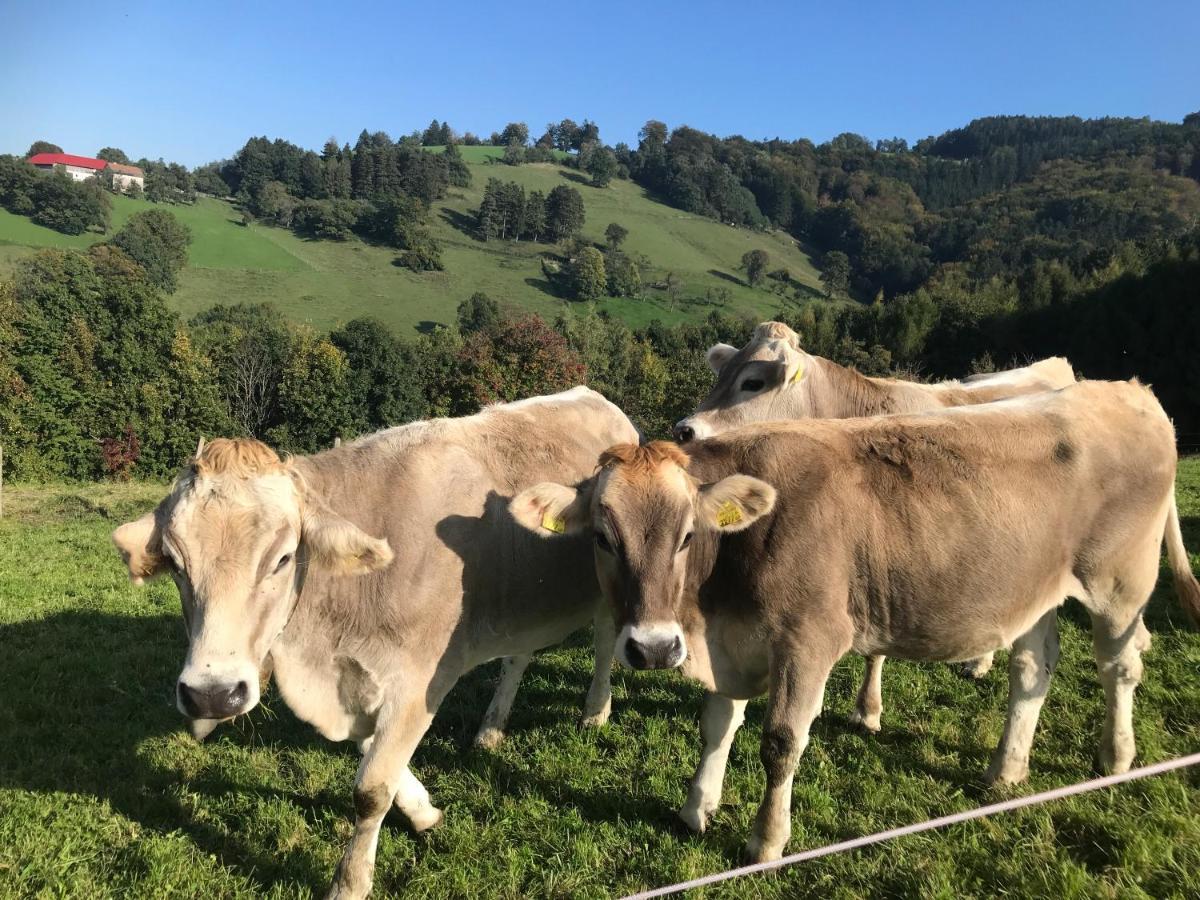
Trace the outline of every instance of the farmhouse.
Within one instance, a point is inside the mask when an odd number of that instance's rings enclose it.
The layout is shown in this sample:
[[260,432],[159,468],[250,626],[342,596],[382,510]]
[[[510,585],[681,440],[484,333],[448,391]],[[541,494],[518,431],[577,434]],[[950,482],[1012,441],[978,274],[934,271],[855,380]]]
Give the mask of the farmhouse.
[[114,187],[124,191],[135,183],[144,189],[144,171],[135,166],[114,163],[103,160],[63,153],[40,153],[30,157],[27,161],[36,167],[49,170],[59,166],[76,181],[82,181],[95,176],[106,169],[112,173]]

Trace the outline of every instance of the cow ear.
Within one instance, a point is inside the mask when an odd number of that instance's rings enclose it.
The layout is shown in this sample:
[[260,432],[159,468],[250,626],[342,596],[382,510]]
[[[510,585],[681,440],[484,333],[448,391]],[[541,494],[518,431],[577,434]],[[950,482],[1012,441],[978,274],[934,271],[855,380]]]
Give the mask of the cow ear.
[[509,509],[515,521],[523,527],[543,537],[550,537],[562,534],[578,534],[590,526],[590,487],[579,489],[545,481],[518,494],[509,504]]
[[709,348],[706,355],[706,361],[712,371],[719,374],[722,367],[738,352],[736,348],[724,343],[719,343]]
[[387,540],[370,536],[352,523],[322,506],[307,507],[302,517],[301,542],[312,564],[334,574],[345,575],[362,575],[384,568],[391,563],[394,555]]
[[727,477],[716,483],[703,486],[700,490],[698,504],[698,519],[705,527],[723,533],[734,532],[744,530],[773,509],[776,501],[776,491],[771,485],[752,477],[738,474]]
[[157,512],[153,511],[135,520],[124,524],[115,529],[111,537],[128,568],[130,580],[136,585],[142,585],[147,580],[163,573],[168,569],[168,562],[162,550],[161,533],[156,516]]

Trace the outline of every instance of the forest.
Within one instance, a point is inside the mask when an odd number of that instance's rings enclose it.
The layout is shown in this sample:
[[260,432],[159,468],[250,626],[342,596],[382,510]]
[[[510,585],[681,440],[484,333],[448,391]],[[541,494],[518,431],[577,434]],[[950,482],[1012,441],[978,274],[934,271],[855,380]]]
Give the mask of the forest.
[[[12,478],[29,479],[165,476],[185,458],[200,435],[251,433],[286,451],[307,452],[379,427],[428,416],[467,414],[486,404],[588,382],[614,400],[650,435],[660,436],[693,407],[712,382],[702,357],[711,342],[742,343],[755,322],[713,310],[702,323],[630,329],[588,301],[643,291],[637,263],[622,252],[620,224],[596,247],[576,238],[587,198],[565,184],[558,197],[531,196],[499,177],[490,183],[471,231],[475,241],[529,240],[546,244],[545,272],[571,298],[552,322],[528,313],[510,298],[461,297],[456,325],[405,339],[367,316],[322,333],[289,321],[273,307],[228,303],[183,321],[165,299],[186,259],[187,237],[168,208],[199,192],[233,199],[244,216],[326,241],[356,237],[397,249],[397,263],[418,272],[442,268],[440,249],[424,227],[432,203],[470,175],[456,148],[481,141],[438,121],[397,141],[382,132],[363,132],[353,146],[330,139],[319,154],[284,141],[252,138],[230,159],[195,169],[148,160],[147,199],[160,204],[88,251],[44,250],[19,261],[11,279],[0,283],[0,424]],[[630,179],[662,202],[739,228],[785,230],[822,264],[823,299],[772,274],[769,258],[746,254],[746,282],[778,295],[778,317],[797,328],[807,350],[877,375],[949,379],[1050,355],[1066,355],[1087,378],[1139,378],[1152,384],[1177,424],[1184,449],[1200,444],[1200,373],[1194,349],[1200,336],[1200,113],[1175,124],[1138,119],[992,117],[914,144],[844,134],[826,143],[715,137],[690,128],[647,121],[636,147],[603,144],[595,123],[555,122],[534,142],[523,123],[511,123],[487,140],[506,149],[496,165],[523,166],[555,154],[599,190],[612,179]],[[107,229],[104,190],[33,170],[16,157],[0,157],[0,207],[64,229]]]

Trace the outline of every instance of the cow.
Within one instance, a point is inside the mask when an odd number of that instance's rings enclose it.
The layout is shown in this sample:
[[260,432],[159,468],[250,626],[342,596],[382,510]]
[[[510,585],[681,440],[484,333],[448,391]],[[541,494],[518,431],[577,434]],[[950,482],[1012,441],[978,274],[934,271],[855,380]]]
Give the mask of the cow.
[[[370,892],[379,830],[393,803],[419,832],[440,824],[442,817],[408,763],[444,696],[464,673],[493,658],[526,654],[558,642],[593,619],[601,598],[587,538],[568,538],[562,551],[541,541],[513,522],[506,509],[512,495],[547,478],[571,482],[592,475],[600,451],[615,442],[637,441],[639,434],[622,412],[597,393],[582,387],[564,393],[491,407],[472,417],[426,421],[388,429],[316,455],[285,459],[253,439],[217,439],[202,447],[156,510],[115,530],[113,538],[135,582],[168,572],[178,584],[189,646],[177,684],[177,708],[201,727],[251,711],[261,698],[261,682],[272,672],[279,694],[296,715],[331,740],[355,740],[364,753],[354,785],[355,831],[338,867],[329,897],[364,897]],[[598,628],[597,673],[588,701],[589,715],[607,713],[613,629]]]
[[[1064,387],[1076,381],[1069,361],[1054,356],[1018,369],[972,376],[966,379],[929,384],[888,378],[873,378],[801,349],[799,336],[783,322],[765,322],[757,326],[750,340],[741,350],[726,344],[716,344],[707,352],[707,362],[717,376],[716,384],[694,414],[677,423],[672,432],[679,443],[709,436],[742,424],[779,419],[844,418],[924,411],[985,402]],[[864,676],[850,720],[870,732],[880,731],[882,710],[881,675],[885,657],[868,658]],[[993,653],[965,663],[965,674],[980,679],[992,669]]]
[[680,448],[669,442],[614,447],[602,455],[599,473],[580,485],[541,484],[511,501],[516,521],[544,536],[592,534],[598,576],[618,628],[617,658],[634,669],[677,667],[711,691],[700,719],[704,748],[681,818],[699,832],[719,803],[727,754],[748,698],[768,693],[760,752],[768,783],[746,851],[754,862],[780,858],[790,834],[791,783],[832,668],[847,651],[943,661],[967,659],[1011,643],[1010,692],[1005,730],[986,774],[991,783],[1017,783],[1026,777],[1033,733],[1058,653],[1055,612],[1068,596],[1078,598],[1091,617],[1095,655],[1108,707],[1098,754],[1105,771],[1126,772],[1135,756],[1131,700],[1142,673],[1141,614],[1155,584],[1163,539],[1182,606],[1200,623],[1200,591],[1183,545],[1174,491],[1176,453],[1173,426],[1149,390],[1136,383],[1082,382],[1055,392],[919,415],[767,423],[749,426]]

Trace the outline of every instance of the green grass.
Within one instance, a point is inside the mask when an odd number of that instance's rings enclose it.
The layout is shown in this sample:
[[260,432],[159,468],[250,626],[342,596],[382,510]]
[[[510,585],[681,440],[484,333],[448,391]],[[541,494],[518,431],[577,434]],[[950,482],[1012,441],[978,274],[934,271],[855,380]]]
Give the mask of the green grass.
[[[176,590],[168,581],[132,589],[107,539],[110,529],[159,500],[162,485],[9,487],[0,533],[0,897],[293,897],[323,891],[350,833],[356,754],[350,745],[332,745],[295,720],[276,698],[200,746],[183,734],[171,693],[185,648]],[[394,814],[385,825],[378,854],[377,896],[606,897],[736,866],[764,784],[757,748],[764,702],[755,701],[731,757],[724,805],[703,837],[684,835],[673,821],[698,755],[697,719],[701,690],[674,674],[615,672],[614,721],[596,733],[574,725],[589,678],[588,653],[581,642],[540,656],[518,697],[508,742],[495,754],[468,746],[489,697],[494,667],[476,672],[451,692],[413,763],[447,816],[445,827],[426,837],[413,836]],[[1200,897],[1200,773],[1188,771],[920,836],[709,889],[708,897]],[[944,666],[890,662],[884,676],[884,732],[868,738],[846,726],[862,662],[849,659],[837,667],[794,784],[792,851],[982,805],[1002,796],[981,786],[980,776],[1001,730],[1007,681],[1002,664],[977,685]],[[1200,636],[1185,626],[1166,577],[1146,613],[1154,639],[1134,711],[1141,764],[1200,749]],[[1034,744],[1031,783],[1017,792],[1046,789],[1090,778],[1103,709],[1082,612],[1070,603],[1062,616],[1062,656]],[[1188,546],[1200,550],[1200,458],[1181,465],[1179,498]]]
[[[282,229],[259,225],[242,226],[239,213],[226,202],[203,198],[192,207],[167,207],[192,229],[194,240],[172,304],[186,317],[221,302],[273,302],[291,317],[324,330],[361,315],[374,315],[401,333],[454,320],[457,304],[477,291],[552,319],[566,302],[550,293],[539,261],[548,244],[480,242],[468,235],[488,177],[518,181],[528,189],[548,192],[560,183],[577,186],[584,198],[587,215],[584,237],[602,243],[605,226],[615,221],[629,229],[626,250],[647,255],[653,265],[652,282],[671,271],[682,281],[674,303],[664,291],[648,290],[646,299],[608,298],[598,304],[636,327],[657,318],[669,324],[702,318],[715,309],[764,319],[789,302],[764,289],[751,289],[737,270],[742,255],[749,249],[767,249],[774,268],[787,268],[797,282],[817,291],[819,276],[808,256],[786,234],[749,232],[677,210],[655,201],[631,181],[615,181],[605,189],[592,188],[578,172],[551,163],[511,167],[491,161],[501,148],[462,147],[473,174],[472,187],[454,190],[431,210],[431,229],[444,248],[445,272],[416,274],[394,266],[395,252],[354,240],[343,243],[304,240]],[[0,275],[34,247],[84,247],[103,238],[99,235],[64,236],[0,209]],[[148,203],[117,196],[114,200],[113,229]],[[730,292],[727,301],[708,301],[705,295],[723,288]]]

